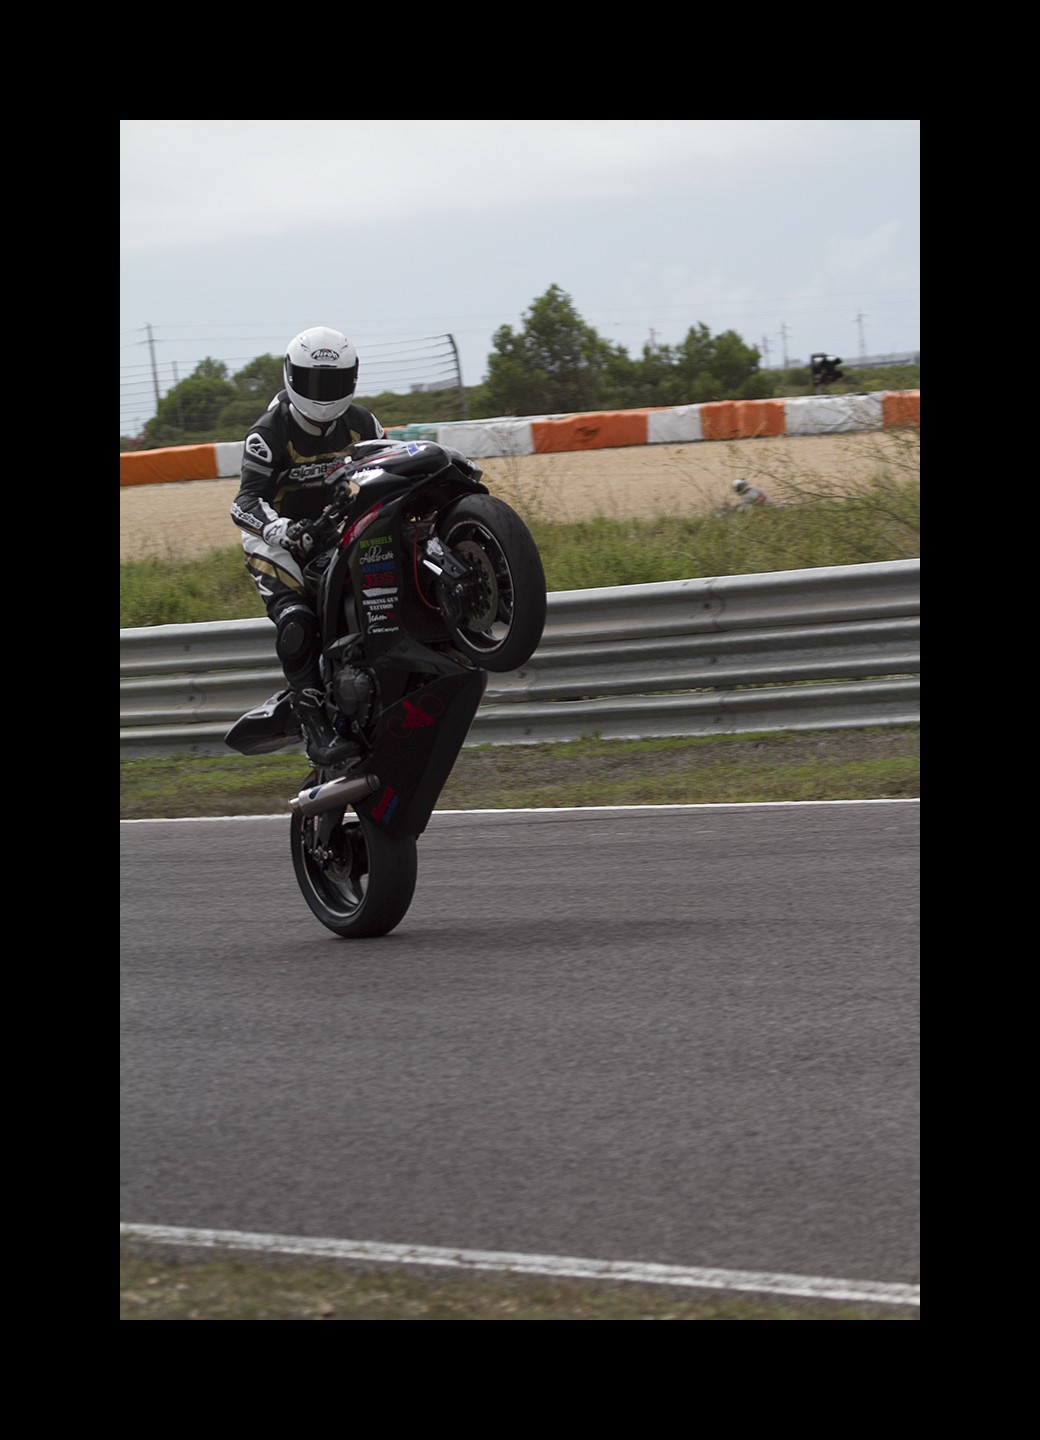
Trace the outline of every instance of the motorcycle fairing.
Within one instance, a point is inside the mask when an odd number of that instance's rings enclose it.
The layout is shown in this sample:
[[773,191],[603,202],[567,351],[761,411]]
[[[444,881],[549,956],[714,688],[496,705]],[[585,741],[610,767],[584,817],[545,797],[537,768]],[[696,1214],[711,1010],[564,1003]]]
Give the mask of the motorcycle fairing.
[[459,670],[456,674],[443,675],[417,687],[384,711],[377,722],[372,750],[365,760],[365,767],[379,777],[381,783],[372,796],[353,805],[359,816],[364,816],[394,838],[423,833],[439,796],[455,763],[481,701],[488,680],[483,670]]
[[353,500],[346,534],[332,561],[317,580],[321,626],[326,649],[346,632],[363,632],[371,659],[393,648],[404,634],[423,642],[442,643],[451,638],[438,607],[421,602],[417,578],[421,557],[414,552],[419,540],[403,536],[405,506],[409,513],[437,512],[451,499],[470,493],[488,493],[486,487],[464,476],[454,467],[448,467],[428,486],[369,505],[363,492]]

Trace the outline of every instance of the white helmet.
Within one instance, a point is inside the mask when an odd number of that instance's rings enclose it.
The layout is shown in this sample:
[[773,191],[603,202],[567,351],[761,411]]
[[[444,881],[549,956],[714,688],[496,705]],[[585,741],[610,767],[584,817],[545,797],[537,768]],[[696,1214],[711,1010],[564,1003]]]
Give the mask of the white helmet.
[[746,479],[740,478],[732,480],[732,489],[738,494],[742,494],[749,488]]
[[284,383],[293,406],[304,417],[319,424],[328,424],[342,416],[349,406],[356,390],[359,365],[357,354],[353,346],[341,332],[325,327],[314,327],[303,332],[290,341],[284,360]]

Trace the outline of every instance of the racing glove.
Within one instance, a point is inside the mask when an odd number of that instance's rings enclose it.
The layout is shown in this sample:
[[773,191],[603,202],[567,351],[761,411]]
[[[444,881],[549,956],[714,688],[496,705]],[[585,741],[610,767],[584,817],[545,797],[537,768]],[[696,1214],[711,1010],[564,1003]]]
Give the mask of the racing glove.
[[337,533],[336,523],[330,518],[327,509],[317,518],[299,520],[294,522],[281,518],[265,526],[262,535],[267,543],[285,547],[303,559],[331,544]]

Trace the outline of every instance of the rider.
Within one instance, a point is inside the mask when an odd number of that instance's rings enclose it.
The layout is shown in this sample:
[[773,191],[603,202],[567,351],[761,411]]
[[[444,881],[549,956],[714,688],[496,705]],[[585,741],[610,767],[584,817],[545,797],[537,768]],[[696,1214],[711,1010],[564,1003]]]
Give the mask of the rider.
[[735,493],[741,497],[739,509],[753,504],[766,505],[772,504],[765,492],[757,486],[750,485],[746,479],[738,478],[733,480],[732,487]]
[[[243,447],[240,488],[231,508],[231,518],[242,531],[245,565],[276,628],[275,648],[291,693],[293,708],[303,730],[308,756],[317,767],[336,766],[357,752],[355,746],[335,733],[323,707],[319,620],[300,565],[311,551],[329,540],[319,519],[329,499],[323,487],[326,474],[336,467],[357,441],[385,438],[386,432],[372,413],[353,402],[360,365],[355,348],[340,331],[321,326],[303,331],[290,341],[283,361],[284,387],[246,436]],[[312,527],[293,523],[315,521]]]

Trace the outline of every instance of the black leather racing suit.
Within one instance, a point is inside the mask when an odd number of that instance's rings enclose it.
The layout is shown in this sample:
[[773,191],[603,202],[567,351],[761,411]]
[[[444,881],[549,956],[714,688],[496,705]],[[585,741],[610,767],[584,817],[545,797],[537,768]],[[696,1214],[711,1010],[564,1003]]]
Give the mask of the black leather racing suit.
[[264,528],[281,518],[292,520],[317,518],[328,502],[323,480],[356,441],[384,438],[385,431],[376,418],[363,407],[351,403],[344,415],[320,434],[319,427],[299,418],[282,390],[246,436],[243,448],[240,489],[231,506],[231,519],[241,529],[245,566],[277,628],[276,649],[288,683],[295,692],[320,686],[320,643],[317,616],[299,564],[285,545],[263,539]]

